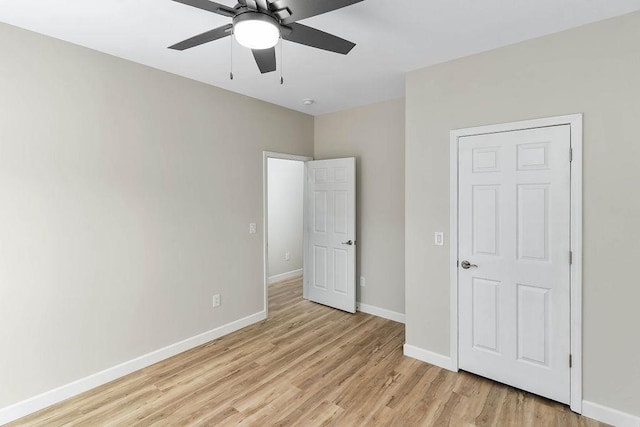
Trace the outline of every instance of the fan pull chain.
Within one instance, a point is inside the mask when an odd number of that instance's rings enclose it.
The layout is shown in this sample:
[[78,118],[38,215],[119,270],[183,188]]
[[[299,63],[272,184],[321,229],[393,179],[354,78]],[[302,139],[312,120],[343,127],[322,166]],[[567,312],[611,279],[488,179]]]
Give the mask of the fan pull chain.
[[280,72],[280,84],[282,85],[284,84],[283,73],[284,62],[283,57],[283,40],[281,36],[280,41],[280,57],[281,61]]
[[233,70],[233,40],[234,34],[232,33],[230,37],[230,72],[229,77],[230,75],[230,80],[232,80],[234,79]]

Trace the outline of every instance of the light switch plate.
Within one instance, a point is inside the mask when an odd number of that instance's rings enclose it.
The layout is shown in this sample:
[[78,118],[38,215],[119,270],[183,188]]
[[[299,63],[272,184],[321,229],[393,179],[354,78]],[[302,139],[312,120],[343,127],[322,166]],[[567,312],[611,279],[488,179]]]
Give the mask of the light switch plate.
[[435,245],[440,246],[444,245],[444,233],[442,232],[435,232],[434,235],[434,243]]
[[250,223],[249,226],[249,233],[251,234],[255,234],[257,230],[257,226],[256,223]]

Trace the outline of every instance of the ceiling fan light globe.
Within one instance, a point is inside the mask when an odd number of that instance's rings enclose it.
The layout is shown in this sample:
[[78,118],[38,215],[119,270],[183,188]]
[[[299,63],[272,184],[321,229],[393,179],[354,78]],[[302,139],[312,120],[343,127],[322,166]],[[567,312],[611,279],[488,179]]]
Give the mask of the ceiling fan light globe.
[[239,44],[245,47],[258,50],[272,48],[277,44],[280,37],[280,31],[275,21],[267,16],[255,13],[255,16],[239,19],[234,22],[234,35]]

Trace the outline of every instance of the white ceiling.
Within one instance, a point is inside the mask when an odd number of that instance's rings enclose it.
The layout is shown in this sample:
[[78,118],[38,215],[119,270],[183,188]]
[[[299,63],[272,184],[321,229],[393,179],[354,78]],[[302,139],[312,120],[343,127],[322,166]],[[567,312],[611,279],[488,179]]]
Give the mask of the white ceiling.
[[[230,38],[220,40],[182,52],[167,49],[168,45],[230,22],[228,18],[167,0],[0,0],[0,21],[253,97],[315,115],[404,96],[404,74],[408,71],[631,12],[640,9],[640,0],[369,0],[300,22],[352,41],[357,45],[347,57],[284,41],[284,86],[279,85],[279,71],[261,76],[248,49],[235,45],[233,62],[234,80],[229,80],[230,60]],[[317,103],[308,107],[302,104],[303,98],[314,98]],[[236,0],[218,0],[232,7]]]

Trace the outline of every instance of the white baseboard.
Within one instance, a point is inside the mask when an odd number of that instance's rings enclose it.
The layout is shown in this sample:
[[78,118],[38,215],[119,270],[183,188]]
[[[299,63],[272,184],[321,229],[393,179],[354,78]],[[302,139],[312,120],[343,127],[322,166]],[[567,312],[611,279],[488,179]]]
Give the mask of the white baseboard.
[[274,283],[280,282],[286,280],[302,276],[303,274],[303,269],[297,269],[299,270],[295,270],[276,275],[268,277],[267,283],[270,285]]
[[0,408],[0,426],[8,423],[99,386],[176,355],[265,319],[266,312],[262,311],[203,333],[149,353],[123,363],[62,386],[4,408]]
[[374,306],[357,302],[357,311],[369,314],[405,324],[405,314],[400,313]]
[[448,356],[446,356],[436,353],[417,347],[408,344],[404,344],[404,355],[451,371],[458,371],[454,367],[451,358]]
[[630,414],[611,408],[595,403],[583,400],[582,405],[582,415],[586,417],[618,427],[640,427],[640,417]]

